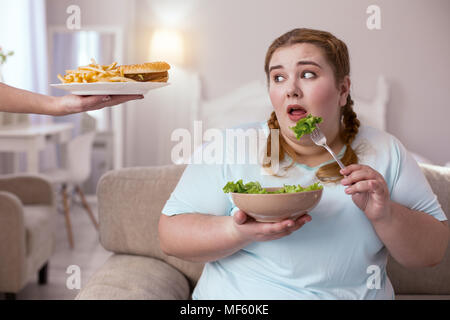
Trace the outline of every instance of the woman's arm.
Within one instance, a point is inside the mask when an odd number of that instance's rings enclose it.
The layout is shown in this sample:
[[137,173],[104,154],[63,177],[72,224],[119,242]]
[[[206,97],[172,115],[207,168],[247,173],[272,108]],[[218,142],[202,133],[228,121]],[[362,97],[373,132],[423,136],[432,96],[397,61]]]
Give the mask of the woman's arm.
[[143,95],[139,95],[87,96],[68,95],[61,97],[56,97],[44,95],[16,88],[0,83],[0,111],[19,113],[31,113],[58,116],[86,111],[95,110],[110,106],[116,105],[131,100],[138,99],[142,99]]
[[345,192],[351,196],[354,202],[366,215],[371,222],[379,238],[385,245],[394,259],[406,267],[425,267],[437,265],[442,261],[448,244],[449,232],[447,223],[443,223],[423,212],[412,210],[392,201],[391,201],[388,188],[384,179],[379,173],[368,166],[362,165],[351,165],[340,171],[346,177],[340,182],[346,186]]
[[257,222],[250,218],[242,211],[238,211],[233,217],[229,216],[218,216],[192,213],[169,216],[162,214],[159,223],[159,236],[161,248],[166,254],[188,260],[198,262],[205,262],[217,260],[230,255],[241,249],[254,241],[265,241],[277,239],[288,235],[297,230],[307,222],[312,219],[309,215],[304,215],[294,221],[289,219],[276,223],[265,223]]
[[231,230],[232,217],[226,216],[219,216],[191,213],[193,214],[183,214],[172,216],[161,215],[159,223],[159,236],[161,248],[166,255],[175,256],[182,259],[198,262],[204,262],[216,260],[229,255],[244,247],[248,243],[236,239]]
[[449,239],[449,233],[447,223],[438,221],[433,217],[423,212],[411,210],[395,202],[391,202],[391,215],[385,218],[377,220],[372,223],[376,232],[395,260],[406,267],[422,267],[435,266],[441,262],[445,254]]

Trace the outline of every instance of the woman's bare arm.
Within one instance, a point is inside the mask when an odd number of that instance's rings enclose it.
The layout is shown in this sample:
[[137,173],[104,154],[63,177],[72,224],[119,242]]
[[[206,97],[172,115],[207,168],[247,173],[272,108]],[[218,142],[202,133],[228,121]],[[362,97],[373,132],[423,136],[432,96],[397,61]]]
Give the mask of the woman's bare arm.
[[0,111],[6,112],[44,114],[54,116],[58,116],[99,109],[119,104],[128,101],[138,99],[142,99],[143,95],[116,95],[86,96],[68,95],[60,97],[56,97],[39,94],[9,86],[0,82]]
[[445,254],[449,239],[449,230],[446,222],[440,222],[430,215],[423,212],[412,210],[392,201],[391,206],[392,213],[389,219],[381,219],[373,222],[374,228],[380,238],[386,246],[392,256],[401,264],[406,267],[428,267],[437,265],[441,262]]
[[205,262],[217,260],[230,255],[243,248],[254,241],[265,241],[277,239],[285,236],[298,229],[312,218],[308,215],[304,215],[294,221],[289,219],[276,223],[265,223],[257,222],[250,218],[243,211],[238,211],[233,217],[229,216],[218,216],[193,213],[176,215],[168,217],[162,213],[159,224],[159,235],[161,248],[166,254],[188,260],[198,262]]

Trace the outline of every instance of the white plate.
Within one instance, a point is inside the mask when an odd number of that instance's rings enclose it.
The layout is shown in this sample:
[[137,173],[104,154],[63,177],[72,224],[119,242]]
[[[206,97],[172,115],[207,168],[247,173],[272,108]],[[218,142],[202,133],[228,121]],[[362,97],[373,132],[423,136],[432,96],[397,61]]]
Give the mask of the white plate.
[[151,90],[163,87],[168,85],[171,83],[163,82],[95,82],[93,83],[77,83],[55,84],[51,84],[50,86],[60,89],[68,91],[73,94],[78,95],[123,95],[140,94],[144,94]]

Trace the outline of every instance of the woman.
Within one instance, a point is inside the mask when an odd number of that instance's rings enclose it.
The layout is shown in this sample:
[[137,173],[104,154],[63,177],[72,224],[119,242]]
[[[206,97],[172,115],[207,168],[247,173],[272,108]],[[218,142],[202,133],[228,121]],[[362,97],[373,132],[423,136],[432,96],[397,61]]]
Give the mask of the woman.
[[[352,108],[353,101],[350,96],[349,59],[346,45],[328,32],[306,29],[295,29],[276,39],[268,49],[265,62],[269,93],[274,110],[267,123],[256,124],[267,132],[268,149],[270,153],[270,129],[279,129],[280,145],[279,160],[285,174],[261,175],[258,165],[238,165],[226,163],[222,165],[192,165],[188,166],[162,212],[159,227],[161,247],[167,254],[191,261],[207,262],[193,294],[193,299],[394,299],[394,292],[386,273],[387,253],[391,254],[398,262],[407,267],[434,266],[442,260],[448,241],[447,219],[417,164],[398,140],[386,133],[360,125]],[[318,179],[323,182],[324,190],[321,201],[311,212],[294,221],[289,219],[276,223],[259,223],[234,206],[229,195],[223,194],[222,189],[226,182],[239,180],[260,182],[262,186],[281,186],[285,184],[309,185]],[[307,114],[322,117],[321,129],[326,136],[330,146],[346,166],[342,171],[323,147],[316,146],[308,137],[297,140],[290,127]],[[379,278],[375,286],[369,281],[373,271],[379,269]]]
[[59,116],[88,111],[95,110],[123,103],[132,100],[145,98],[141,95],[137,95],[87,96],[68,95],[60,97],[56,97],[39,94],[16,88],[0,83],[0,111],[5,112],[42,114],[55,116]]

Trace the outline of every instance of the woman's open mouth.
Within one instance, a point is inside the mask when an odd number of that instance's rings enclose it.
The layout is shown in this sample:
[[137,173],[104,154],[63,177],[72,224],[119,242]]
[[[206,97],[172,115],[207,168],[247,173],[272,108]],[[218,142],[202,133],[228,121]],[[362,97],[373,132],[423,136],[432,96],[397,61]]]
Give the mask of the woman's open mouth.
[[301,119],[307,116],[307,112],[305,108],[299,105],[289,105],[287,108],[287,112],[289,117],[291,121],[296,122]]

